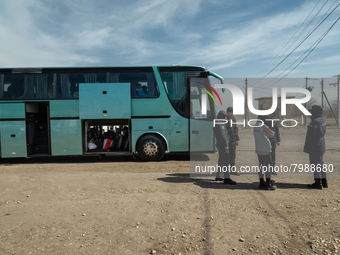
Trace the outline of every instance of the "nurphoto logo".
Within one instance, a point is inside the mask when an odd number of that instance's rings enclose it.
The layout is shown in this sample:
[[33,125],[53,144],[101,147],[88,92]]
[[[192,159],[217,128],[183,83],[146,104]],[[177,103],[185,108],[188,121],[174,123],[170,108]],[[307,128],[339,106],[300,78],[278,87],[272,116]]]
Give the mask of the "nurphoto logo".
[[[311,98],[311,94],[309,90],[302,88],[283,87],[281,90],[281,108],[282,110],[281,115],[284,116],[286,115],[286,104],[294,104],[305,116],[310,116],[311,114],[302,104],[308,102]],[[224,88],[229,89],[232,94],[233,100],[233,110],[235,115],[243,115],[245,111],[244,106],[245,99],[243,93],[241,89],[234,85],[228,84],[216,84],[215,88]],[[253,103],[253,94],[252,89],[253,88],[249,87],[247,92],[248,92],[247,100],[248,106],[250,112],[256,115],[268,115],[275,111],[277,107],[277,95],[278,89],[275,87],[272,88],[272,96],[273,100],[271,108],[267,110],[259,110],[254,108]],[[206,94],[202,94],[202,115],[207,115],[207,110],[206,106],[207,102],[206,98]],[[297,99],[298,98],[287,98],[287,93],[302,93],[306,95],[306,97]],[[210,88],[217,96],[222,106],[222,103],[220,97],[215,89],[208,85],[204,84],[203,85],[211,87]],[[211,93],[207,93],[211,96]]]
[[[286,105],[289,104],[295,105],[304,115],[309,116],[312,114],[302,105],[307,102],[311,99],[311,95],[310,91],[304,88],[288,87],[281,87],[281,111],[280,115],[285,116],[286,114]],[[216,84],[215,87],[216,88],[228,89],[232,94],[233,100],[233,110],[235,115],[244,115],[245,111],[244,107],[245,99],[244,95],[241,89],[234,85],[228,84]],[[278,88],[274,87],[272,89],[272,105],[270,109],[266,110],[260,110],[256,109],[253,105],[253,92],[250,86],[247,91],[247,98],[248,108],[250,112],[256,115],[268,115],[272,113],[277,109],[278,101]],[[207,94],[213,98],[216,106],[216,102],[211,93],[205,89],[201,89],[208,93],[201,95],[202,108],[201,109],[201,116],[206,116],[207,114]],[[282,126],[287,127],[294,127],[297,125],[297,121],[293,119],[286,119],[280,122]],[[305,94],[305,98],[287,98],[287,93],[301,93]],[[228,121],[224,119],[214,119],[214,128],[216,124],[225,124],[230,121],[230,125],[233,125],[232,120]],[[206,84],[201,83],[215,93],[219,100],[222,106],[222,102],[220,97],[214,88]],[[252,128],[251,122],[259,120],[253,119],[248,121],[248,125]],[[271,121],[273,126],[274,121],[280,121],[279,119],[268,119],[268,121]],[[233,124],[240,124],[246,125],[245,120],[242,122],[237,122]],[[286,125],[286,123],[290,123],[294,121],[294,125]],[[264,124],[262,120],[262,126]]]

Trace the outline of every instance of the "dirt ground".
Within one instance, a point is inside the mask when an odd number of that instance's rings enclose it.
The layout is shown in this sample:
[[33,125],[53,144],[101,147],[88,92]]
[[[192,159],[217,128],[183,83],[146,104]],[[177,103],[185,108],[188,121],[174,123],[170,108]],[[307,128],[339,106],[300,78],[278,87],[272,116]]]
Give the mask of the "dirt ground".
[[[336,177],[340,164],[340,129],[330,126],[327,131],[326,138],[327,151],[325,155],[325,163],[334,165],[334,178],[329,178],[329,188],[321,190],[308,190],[305,185],[313,181],[312,173],[298,178],[287,178],[281,173],[274,177],[278,187],[276,191],[257,190],[258,182],[257,175],[246,173],[231,178],[237,180],[237,185],[231,186],[213,180],[212,176],[190,177],[190,155],[166,155],[161,162],[145,163],[133,160],[132,156],[106,157],[100,161],[98,157],[65,157],[0,160],[0,254],[202,254],[340,254],[340,180]],[[277,164],[308,164],[308,155],[302,152],[303,143],[307,127],[298,127],[293,129],[281,129],[282,143],[277,150]],[[257,160],[254,150],[254,141],[251,129],[240,129],[240,143],[237,153],[237,167],[244,165],[257,165]],[[191,165],[217,155],[201,155],[192,159]]]

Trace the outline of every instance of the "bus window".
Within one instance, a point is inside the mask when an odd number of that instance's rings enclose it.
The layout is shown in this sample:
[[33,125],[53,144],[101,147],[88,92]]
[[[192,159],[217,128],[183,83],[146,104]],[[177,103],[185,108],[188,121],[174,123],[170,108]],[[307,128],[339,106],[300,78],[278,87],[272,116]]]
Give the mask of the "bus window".
[[126,73],[121,73],[119,76],[119,82],[124,83],[130,83],[131,85],[131,97],[134,98],[154,98],[159,97],[160,94],[155,77],[153,72],[130,72]]
[[106,83],[107,81],[107,74],[105,73],[82,73],[78,74],[71,73],[69,74],[58,74],[57,79],[57,93],[56,97],[59,98],[79,98],[79,83]]
[[2,98],[5,99],[45,99],[52,98],[53,74],[5,74],[4,79]]
[[169,98],[172,105],[177,112],[184,117],[186,116],[186,85],[185,72],[161,72],[161,76]]
[[0,99],[45,99],[49,98],[64,99],[66,98],[73,99],[79,98],[79,83],[122,83],[126,82],[131,84],[131,98],[154,98],[159,97],[160,94],[155,77],[153,72],[137,72],[115,73],[107,73],[75,73],[25,74],[5,74],[0,76]]

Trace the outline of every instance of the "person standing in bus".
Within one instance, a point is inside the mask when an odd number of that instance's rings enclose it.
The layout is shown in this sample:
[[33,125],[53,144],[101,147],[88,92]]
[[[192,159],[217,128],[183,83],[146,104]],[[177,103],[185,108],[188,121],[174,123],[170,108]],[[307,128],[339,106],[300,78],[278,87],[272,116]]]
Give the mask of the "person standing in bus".
[[[255,139],[255,149],[258,157],[259,165],[259,171],[258,173],[260,182],[258,187],[261,189],[274,190],[277,188],[274,184],[274,181],[271,180],[271,172],[270,168],[272,167],[271,150],[271,145],[270,138],[274,137],[274,132],[267,126],[271,123],[265,120],[270,118],[267,114],[263,116],[258,116],[257,121],[253,130]],[[266,178],[266,183],[264,180],[264,175]]]
[[[227,110],[227,118],[228,122],[226,125],[228,129],[229,139],[229,150],[230,162],[230,166],[233,167],[235,166],[236,154],[236,148],[239,144],[239,141],[238,128],[236,124],[236,120],[233,114],[233,109],[232,107],[228,107]],[[237,175],[241,175],[237,172],[232,171],[231,174]],[[229,121],[232,121],[232,125],[231,125]]]
[[[226,184],[236,185],[236,182],[230,179],[230,175],[229,171],[230,167],[229,150],[229,142],[228,131],[225,124],[215,124],[214,130],[214,134],[216,138],[217,141],[216,146],[218,150],[219,155],[218,162],[218,168],[215,180],[220,181],[218,180],[223,180],[225,185]],[[226,114],[223,110],[218,113],[217,118],[218,119],[227,119],[227,115]]]
[[140,97],[148,97],[148,90],[147,86],[143,85],[145,86],[142,86],[141,90],[138,90],[138,94],[136,94]]

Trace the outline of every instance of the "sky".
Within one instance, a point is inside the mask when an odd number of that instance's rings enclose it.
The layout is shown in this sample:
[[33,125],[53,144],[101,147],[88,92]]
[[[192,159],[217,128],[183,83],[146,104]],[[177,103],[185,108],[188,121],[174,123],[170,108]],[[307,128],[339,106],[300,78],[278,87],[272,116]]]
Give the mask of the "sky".
[[[330,12],[339,5],[340,0],[264,0],[260,1],[240,0],[148,0],[141,1],[129,0],[124,1],[112,0],[10,0],[0,0],[0,67],[109,66],[187,65],[204,66],[226,78],[306,78],[329,78],[340,73],[340,20],[328,33],[306,59],[302,60],[340,16],[340,7]],[[329,13],[330,15],[321,25],[316,27]],[[258,83],[253,86],[265,86]]]

